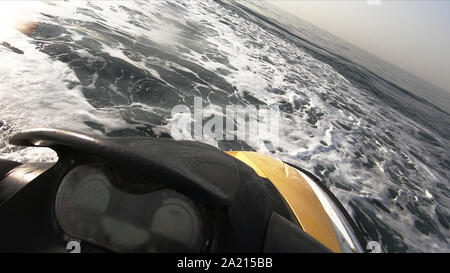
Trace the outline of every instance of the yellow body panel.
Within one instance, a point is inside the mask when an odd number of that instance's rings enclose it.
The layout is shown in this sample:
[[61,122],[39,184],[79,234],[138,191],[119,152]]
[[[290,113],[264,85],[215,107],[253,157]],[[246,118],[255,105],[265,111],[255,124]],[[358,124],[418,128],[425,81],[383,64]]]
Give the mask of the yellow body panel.
[[321,204],[314,192],[307,182],[296,169],[286,164],[279,160],[266,155],[254,152],[232,151],[226,153],[236,158],[250,166],[259,176],[270,180],[281,194],[295,215],[303,230],[334,252],[341,252],[340,246],[330,219]]

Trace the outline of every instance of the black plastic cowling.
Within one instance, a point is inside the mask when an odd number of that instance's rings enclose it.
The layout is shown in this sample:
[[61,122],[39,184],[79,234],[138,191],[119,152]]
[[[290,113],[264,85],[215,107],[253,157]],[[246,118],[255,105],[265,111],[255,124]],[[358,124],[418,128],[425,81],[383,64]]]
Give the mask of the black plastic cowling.
[[152,176],[164,177],[164,184],[172,188],[188,195],[200,196],[206,203],[217,206],[225,206],[232,200],[239,186],[239,174],[236,167],[236,160],[213,146],[193,141],[177,141],[172,139],[158,138],[112,138],[87,135],[79,132],[57,129],[34,129],[19,133],[10,139],[10,143],[15,145],[49,147],[53,149],[59,154],[63,152],[68,148],[83,152],[107,159],[107,160]]

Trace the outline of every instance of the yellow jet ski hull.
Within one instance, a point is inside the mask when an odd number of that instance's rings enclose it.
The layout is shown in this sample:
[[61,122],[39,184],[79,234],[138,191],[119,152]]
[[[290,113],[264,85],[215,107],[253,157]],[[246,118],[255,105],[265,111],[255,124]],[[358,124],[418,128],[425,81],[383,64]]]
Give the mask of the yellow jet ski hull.
[[278,159],[259,153],[254,152],[236,151],[230,151],[226,153],[245,163],[253,169],[260,177],[265,178],[271,181],[280,193],[294,214],[299,224],[303,230],[334,252],[340,252],[342,251],[332,222],[315,192],[305,178],[305,175],[295,168]]

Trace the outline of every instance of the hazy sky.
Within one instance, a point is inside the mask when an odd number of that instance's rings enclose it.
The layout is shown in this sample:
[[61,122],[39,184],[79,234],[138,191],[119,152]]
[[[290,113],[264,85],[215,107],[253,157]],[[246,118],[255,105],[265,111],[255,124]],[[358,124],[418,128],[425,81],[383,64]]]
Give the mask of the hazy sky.
[[370,5],[364,0],[342,1],[325,1],[319,0],[313,1],[292,0],[288,1],[268,1],[323,29],[398,66],[450,92],[450,0],[430,1],[393,1],[381,0],[381,5]]

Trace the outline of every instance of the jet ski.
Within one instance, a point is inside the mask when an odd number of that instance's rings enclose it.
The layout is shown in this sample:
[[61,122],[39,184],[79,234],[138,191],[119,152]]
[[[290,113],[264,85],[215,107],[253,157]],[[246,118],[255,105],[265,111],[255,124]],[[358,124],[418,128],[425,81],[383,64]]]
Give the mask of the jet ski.
[[232,253],[238,252],[265,253],[295,253],[364,252],[365,242],[352,219],[332,193],[311,173],[265,154],[245,151],[223,151],[207,144],[191,141],[181,141],[165,138],[119,137],[114,138],[94,136],[75,131],[56,129],[34,129],[21,132],[10,139],[10,144],[23,146],[48,147],[57,152],[58,160],[54,163],[23,163],[0,159],[0,252],[68,252],[67,245],[78,244],[82,252],[123,252]]

